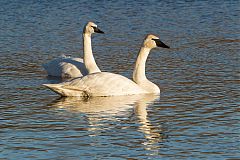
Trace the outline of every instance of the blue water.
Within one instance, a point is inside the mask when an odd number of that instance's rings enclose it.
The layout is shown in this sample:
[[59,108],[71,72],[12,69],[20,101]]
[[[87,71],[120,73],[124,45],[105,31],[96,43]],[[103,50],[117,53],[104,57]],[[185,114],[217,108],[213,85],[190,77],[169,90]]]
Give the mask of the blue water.
[[[240,158],[240,127],[239,123],[240,89],[240,20],[240,0],[223,1],[156,1],[66,1],[0,0],[0,7],[0,102],[0,159],[127,159],[235,159]],[[134,63],[140,46],[145,35],[151,33],[158,35],[162,41],[171,47],[171,49],[154,49],[148,59],[146,67],[147,77],[161,88],[161,97],[138,96],[82,99],[74,98],[61,98],[40,84],[47,83],[57,83],[57,79],[48,78],[41,65],[63,54],[75,57],[82,57],[82,39],[81,34],[83,27],[88,21],[93,21],[104,31],[105,35],[94,35],[92,40],[94,56],[98,65],[101,70],[115,73],[131,78]]]

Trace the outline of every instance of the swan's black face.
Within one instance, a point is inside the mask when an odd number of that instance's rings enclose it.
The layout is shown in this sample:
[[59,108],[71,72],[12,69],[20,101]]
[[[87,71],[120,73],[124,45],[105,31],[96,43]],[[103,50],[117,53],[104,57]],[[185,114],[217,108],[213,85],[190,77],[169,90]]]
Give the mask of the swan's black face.
[[159,40],[161,39],[157,39],[153,38],[151,39],[154,40],[156,44],[157,47],[167,48],[171,48],[165,44],[161,41]]
[[105,33],[99,29],[99,28],[95,26],[91,26],[93,29],[95,33],[103,33],[101,34]]

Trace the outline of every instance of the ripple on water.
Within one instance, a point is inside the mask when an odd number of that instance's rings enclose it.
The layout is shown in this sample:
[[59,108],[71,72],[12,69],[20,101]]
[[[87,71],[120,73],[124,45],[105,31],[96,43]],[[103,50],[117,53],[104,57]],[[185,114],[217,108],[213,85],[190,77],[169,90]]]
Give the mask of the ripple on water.
[[[121,1],[88,2],[70,1],[66,2],[32,1],[12,1],[2,0],[0,11],[0,46],[1,50],[0,63],[0,148],[1,152],[0,159],[65,159],[119,159],[236,159],[240,157],[239,150],[239,78],[239,5],[239,1],[194,1],[190,2],[178,1],[167,2],[163,1],[142,2],[138,1],[125,2]],[[54,58],[63,54],[75,57],[82,57],[82,40],[81,36],[82,28],[89,19],[95,22],[107,34],[101,35],[94,35],[92,40],[94,57],[101,70],[121,74],[130,78],[132,74],[133,67],[139,48],[144,36],[148,33],[159,35],[162,41],[169,45],[172,49],[154,49],[149,56],[146,66],[147,77],[161,87],[161,97],[129,97],[84,99],[68,98],[61,99],[56,95],[42,86],[43,83],[57,83],[62,81],[54,78],[47,77],[41,65]]]

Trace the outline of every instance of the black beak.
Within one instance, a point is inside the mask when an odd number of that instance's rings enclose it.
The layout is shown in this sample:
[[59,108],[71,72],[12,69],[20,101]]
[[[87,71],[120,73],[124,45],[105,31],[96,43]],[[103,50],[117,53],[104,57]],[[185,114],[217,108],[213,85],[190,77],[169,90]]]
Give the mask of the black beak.
[[100,28],[94,27],[93,28],[95,33],[103,33],[101,34],[105,33],[99,29]]
[[161,41],[159,40],[161,39],[151,39],[154,40],[157,46],[159,47],[166,48],[171,48],[165,44]]

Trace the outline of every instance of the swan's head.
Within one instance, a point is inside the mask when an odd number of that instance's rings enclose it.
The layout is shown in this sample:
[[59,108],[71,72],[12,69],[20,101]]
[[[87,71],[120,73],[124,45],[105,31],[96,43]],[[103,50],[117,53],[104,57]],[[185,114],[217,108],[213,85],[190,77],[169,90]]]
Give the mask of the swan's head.
[[157,47],[168,48],[170,48],[170,47],[164,44],[159,38],[159,37],[156,36],[151,34],[148,34],[145,38],[144,43],[143,41],[143,46],[147,48],[151,48],[150,49]]
[[88,34],[97,33],[105,33],[99,29],[96,24],[92,22],[88,22],[84,28],[83,32]]

